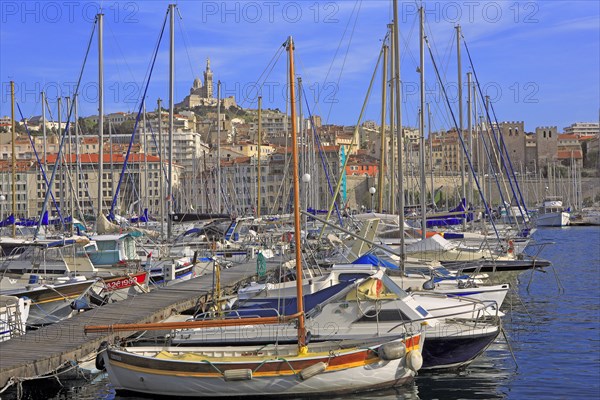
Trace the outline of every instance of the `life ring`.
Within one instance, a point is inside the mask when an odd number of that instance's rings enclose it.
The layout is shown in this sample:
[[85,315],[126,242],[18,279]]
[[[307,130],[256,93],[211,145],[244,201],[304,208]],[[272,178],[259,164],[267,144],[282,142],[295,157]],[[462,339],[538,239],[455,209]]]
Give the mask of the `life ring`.
[[508,252],[509,254],[513,254],[514,250],[514,242],[511,240],[509,240],[508,243]]

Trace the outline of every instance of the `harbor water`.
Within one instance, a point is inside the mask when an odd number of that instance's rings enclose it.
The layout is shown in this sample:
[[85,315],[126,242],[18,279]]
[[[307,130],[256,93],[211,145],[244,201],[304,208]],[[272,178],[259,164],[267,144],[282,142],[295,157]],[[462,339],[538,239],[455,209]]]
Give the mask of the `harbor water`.
[[[413,384],[391,390],[359,394],[352,398],[389,400],[394,399],[600,399],[600,227],[539,228],[534,237],[537,243],[554,243],[542,247],[539,256],[552,261],[553,266],[544,272],[528,271],[521,274],[513,286],[514,292],[505,301],[503,327],[509,342],[501,334],[494,344],[468,368],[459,371],[420,373]],[[135,395],[128,396],[115,393],[105,375],[90,382],[82,380],[57,382],[53,381],[26,386],[22,398],[27,399],[123,399],[134,400],[143,398]],[[14,399],[18,394],[13,392],[0,395],[1,399]]]

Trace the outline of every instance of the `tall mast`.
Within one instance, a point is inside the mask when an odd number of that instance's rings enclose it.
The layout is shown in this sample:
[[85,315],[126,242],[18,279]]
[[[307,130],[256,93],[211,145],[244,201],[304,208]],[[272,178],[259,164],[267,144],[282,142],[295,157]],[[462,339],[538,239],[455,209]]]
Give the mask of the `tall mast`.
[[174,51],[175,41],[174,36],[175,22],[175,4],[169,4],[170,22],[170,43],[169,66],[169,137],[168,178],[167,199],[168,197],[167,210],[168,215],[167,222],[167,238],[171,240],[172,230],[172,226],[171,215],[173,211],[173,173],[172,169],[173,159],[173,140],[174,118],[174,71],[175,65]]
[[[479,134],[478,114],[477,109],[477,96],[476,83],[474,82],[472,86],[473,113],[474,123],[474,133],[476,153],[477,165],[477,175],[481,182],[482,192],[485,196],[485,179],[482,179],[483,175],[481,174],[485,171],[483,163],[482,151],[481,144],[481,138]],[[481,206],[485,206],[482,203]],[[481,199],[478,200],[481,201]]]
[[400,237],[400,251],[401,255],[399,263],[401,269],[404,273],[405,251],[404,224],[405,226],[404,207],[405,202],[404,199],[403,167],[403,132],[402,125],[401,102],[400,67],[399,36],[398,13],[398,0],[393,0],[393,21],[394,27],[393,34],[394,38],[393,42],[394,48],[394,64],[395,68],[394,75],[394,79],[396,104],[396,128],[398,131],[398,139],[397,143],[398,149],[398,183],[399,201],[398,208]]
[[43,138],[43,145],[44,163],[43,161],[44,169],[47,165],[47,142],[46,121],[46,107],[45,94],[42,90],[41,94],[42,114],[43,126],[42,124]]
[[99,114],[98,131],[99,144],[98,155],[98,183],[97,194],[98,198],[97,211],[97,222],[103,211],[103,155],[104,157],[103,144],[104,106],[104,82],[103,37],[103,13],[97,14],[98,30],[98,72],[99,70],[98,83],[99,86],[98,91],[99,98],[98,109]]
[[[151,203],[148,199],[148,188],[149,184],[148,179],[148,161],[147,163],[148,148],[147,141],[148,137],[147,132],[146,109],[145,99],[144,98],[143,107],[143,135],[144,139],[143,141],[144,145],[143,149],[144,157],[144,182],[143,186],[144,190],[143,191],[144,193],[143,198],[146,199],[146,204],[147,206]],[[140,200],[140,212],[137,217],[141,217],[143,210],[142,205]]]
[[217,83],[217,98],[218,102],[217,109],[217,161],[216,165],[217,171],[217,212],[220,213],[222,212],[221,205],[221,195],[222,191],[221,182],[221,165],[220,167],[221,155],[220,143],[221,141],[221,122],[220,118],[221,102],[221,84],[220,79]]
[[[59,202],[61,213],[63,212],[65,199],[64,194],[64,168],[63,161],[62,157],[58,159],[59,175]],[[57,99],[57,111],[58,117],[57,115],[58,125],[58,132],[62,135],[61,131],[62,129],[62,98],[59,96]]]
[[261,159],[262,123],[261,116],[262,118],[262,96],[259,96],[258,99],[258,150],[257,148],[258,154],[257,160],[258,178],[257,177],[258,182],[257,203],[257,218],[260,218],[261,212]]
[[295,242],[296,266],[297,311],[299,315],[298,324],[298,345],[301,352],[305,350],[306,343],[305,338],[305,320],[303,302],[303,293],[301,243],[300,217],[299,182],[298,153],[296,114],[295,95],[294,49],[293,38],[290,36],[288,40],[289,64],[290,100],[291,117],[292,145],[293,182],[294,194],[294,218],[295,232],[294,236]]
[[[73,219],[74,209],[74,200],[73,198],[74,194],[73,181],[69,178],[67,193],[68,191],[69,207],[69,211],[71,218],[70,231],[70,235],[73,236],[74,234],[74,223]],[[68,173],[67,177],[70,176],[71,171],[72,159],[72,140],[71,129],[69,129],[67,133],[68,141],[68,155],[65,167]],[[71,108],[70,101],[70,97],[66,96],[66,103],[67,115],[69,115]]]
[[[462,136],[463,132],[463,113],[462,80],[462,74],[461,51],[460,45],[461,29],[460,25],[456,25],[457,43],[458,81],[458,92],[459,114],[459,132],[458,134]],[[459,162],[461,182],[462,198],[466,199],[466,192],[464,174],[465,160],[465,156],[463,151],[459,151]],[[466,228],[466,213],[464,218],[462,218],[463,229]]]
[[[471,90],[472,82],[472,73],[467,71],[467,79],[468,97],[467,101],[468,105],[467,112],[467,121],[468,125],[467,128],[468,132],[467,141],[468,156],[472,159],[473,153],[472,136],[473,138],[472,123],[472,94]],[[473,204],[473,178],[472,171],[468,171],[468,190],[467,195],[469,204]]]
[[74,157],[75,165],[75,191],[78,211],[81,207],[79,199],[79,183],[80,179],[79,174],[79,139],[78,116],[78,95],[76,92],[73,97],[74,115],[75,126],[74,130],[75,142],[75,159]]
[[161,102],[163,101],[159,98],[157,99],[158,115],[158,135],[159,139],[158,144],[159,166],[159,189],[160,197],[159,195],[160,211],[160,225],[161,239],[165,238],[164,237],[164,220],[165,216],[164,197],[164,190],[163,183],[164,179],[163,172],[163,150],[162,119],[162,107]]
[[432,146],[432,142],[433,140],[431,130],[431,118],[430,103],[427,103],[427,107],[428,123],[427,122],[428,130],[429,152],[430,167],[431,201],[434,209],[436,208],[435,199],[434,173],[433,155]]
[[113,196],[115,187],[114,182],[114,176],[113,172],[114,170],[113,149],[112,126],[112,122],[109,118],[108,122],[108,126],[109,146],[109,154],[110,176],[110,180],[111,196]]
[[[16,204],[16,178],[17,174],[16,161],[16,149],[15,145],[16,137],[15,112],[15,96],[14,81],[10,81],[11,99],[11,133],[12,131],[11,140],[11,148],[12,156],[11,154],[12,174],[12,214],[15,219],[17,218],[16,209],[17,209]],[[15,238],[16,236],[16,219],[12,226],[12,237]]]
[[[492,172],[494,168],[492,164],[496,162],[494,160],[492,157],[493,154],[490,154],[488,161],[488,180],[489,178],[488,187],[489,193],[488,198],[488,202],[491,204],[493,200],[492,195]],[[489,108],[490,98],[487,94],[485,97],[485,115],[489,115]],[[486,121],[485,133],[489,135],[489,128]],[[490,139],[490,153],[493,153],[493,147]],[[484,133],[483,124],[483,119],[482,122],[482,137]],[[491,218],[491,215],[488,217]]]
[[424,61],[425,47],[424,8],[422,6],[420,9],[420,111],[419,118],[420,129],[419,152],[420,176],[420,193],[421,215],[421,238],[426,240],[426,189],[425,166],[425,146],[424,144],[425,136],[425,82]]
[[386,105],[387,83],[388,45],[383,45],[382,79],[381,120],[380,139],[381,143],[379,171],[378,178],[378,211],[383,212],[384,176],[385,171],[386,141],[385,129],[386,121]]
[[393,24],[388,24],[388,28],[390,33],[390,46],[389,69],[389,111],[390,135],[389,158],[389,180],[390,184],[389,203],[389,212],[394,214],[396,207],[396,197],[395,188],[396,190],[395,173],[396,166],[395,161],[395,148],[396,138],[394,134],[395,129],[394,124],[395,101],[394,96],[394,45]]

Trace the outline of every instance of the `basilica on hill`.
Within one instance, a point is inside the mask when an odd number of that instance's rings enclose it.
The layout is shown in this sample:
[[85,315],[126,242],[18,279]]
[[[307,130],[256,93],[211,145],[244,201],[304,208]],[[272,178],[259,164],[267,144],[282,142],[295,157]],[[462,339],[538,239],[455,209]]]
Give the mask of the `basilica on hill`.
[[[190,89],[190,94],[184,98],[182,102],[176,104],[175,106],[179,108],[185,108],[189,109],[198,106],[216,106],[218,101],[216,97],[213,95],[215,88],[213,82],[213,73],[210,67],[210,59],[207,57],[206,67],[203,73],[204,83],[197,77],[195,78],[192,86]],[[236,106],[235,98],[232,96],[222,99],[222,105],[224,108],[228,108],[232,106]]]

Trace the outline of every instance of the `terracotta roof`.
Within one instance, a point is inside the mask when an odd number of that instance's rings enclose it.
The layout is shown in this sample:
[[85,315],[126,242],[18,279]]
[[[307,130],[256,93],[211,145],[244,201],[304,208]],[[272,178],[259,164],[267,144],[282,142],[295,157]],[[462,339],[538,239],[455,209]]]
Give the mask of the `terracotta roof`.
[[[34,163],[34,161],[32,160],[16,160],[16,170],[20,172],[29,170]],[[4,172],[8,172],[12,171],[12,160],[0,160],[0,171]]]
[[579,138],[577,135],[573,134],[562,134],[558,136],[558,140],[578,140]]
[[566,150],[561,150],[557,152],[557,158],[560,159],[572,159],[570,158],[577,159],[581,159],[583,158],[582,151],[580,150],[572,150],[574,151]]
[[[131,153],[129,157],[128,163],[137,163],[145,161],[145,159],[149,162],[160,162],[160,158],[157,156],[141,154],[135,154]],[[99,159],[99,154],[83,154],[79,156],[80,162],[84,164],[97,164]],[[113,163],[122,164],[125,160],[125,156],[122,154],[113,154],[112,161]],[[48,154],[45,160],[49,163],[55,163],[57,154]],[[65,155],[65,157],[69,163],[74,163],[76,155],[74,153],[69,155]],[[110,154],[105,153],[103,156],[103,163],[111,163]]]

